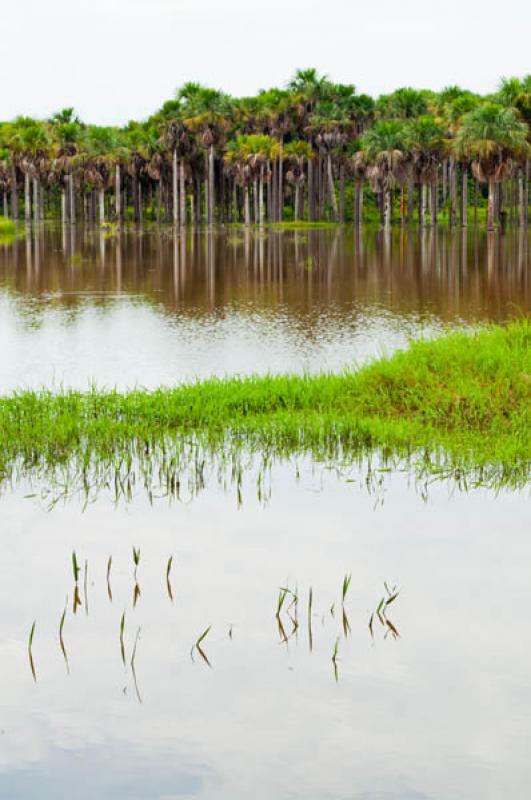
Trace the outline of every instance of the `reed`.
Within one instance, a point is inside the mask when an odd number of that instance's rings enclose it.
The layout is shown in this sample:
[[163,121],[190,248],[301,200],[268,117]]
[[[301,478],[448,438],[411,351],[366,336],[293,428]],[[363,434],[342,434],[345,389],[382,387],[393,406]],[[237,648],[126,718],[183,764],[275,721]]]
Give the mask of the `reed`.
[[31,627],[28,642],[28,652],[30,667],[34,681],[36,682],[36,672],[34,663],[33,656],[32,648],[36,625],[36,620],[34,620]]
[[166,572],[166,587],[168,596],[172,604],[174,599],[173,596],[172,586],[171,584],[170,577],[172,566],[173,560],[173,556],[170,556],[167,563]]
[[64,641],[64,626],[67,612],[68,600],[68,595],[65,601],[65,606],[60,619],[59,630],[59,638],[60,648],[66,665],[67,673],[70,672],[68,659]]
[[208,667],[211,667],[211,664],[206,654],[201,646],[202,642],[205,640],[211,629],[211,625],[209,625],[200,635],[192,647],[190,653],[192,660],[194,651],[197,651],[202,659],[206,663]]
[[131,659],[130,663],[134,686],[136,695],[139,703],[142,703],[142,699],[140,693],[137,680],[136,669],[136,659],[137,647],[141,632],[141,627],[139,627],[136,634],[134,643],[132,651]]
[[120,644],[120,649],[122,660],[125,666],[126,662],[125,649],[124,637],[125,627],[125,622],[126,616],[125,611],[121,617],[120,624],[119,634]]
[[112,603],[113,598],[111,584],[110,580],[112,564],[112,556],[109,556],[106,575],[107,589],[109,600]]

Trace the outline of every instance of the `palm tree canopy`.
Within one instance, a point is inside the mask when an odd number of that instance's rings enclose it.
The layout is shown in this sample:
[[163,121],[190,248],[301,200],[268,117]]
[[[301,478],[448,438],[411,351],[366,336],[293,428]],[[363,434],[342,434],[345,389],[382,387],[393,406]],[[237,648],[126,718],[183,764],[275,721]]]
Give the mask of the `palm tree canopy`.
[[369,159],[374,159],[381,153],[385,151],[405,150],[404,123],[400,120],[392,119],[394,120],[380,120],[375,123],[373,127],[367,130],[361,138],[359,143],[361,151],[365,152]]
[[504,107],[494,103],[487,103],[464,115],[462,121],[461,127],[456,139],[456,147],[459,152],[479,159],[488,158],[494,155],[519,157],[528,151],[527,139],[529,134],[529,127],[520,117],[516,109]]
[[376,109],[380,117],[385,118],[398,118],[405,119],[428,113],[428,105],[427,92],[423,90],[419,90],[408,87],[404,87],[398,89],[392,93],[387,95],[383,95],[378,98],[376,105]]

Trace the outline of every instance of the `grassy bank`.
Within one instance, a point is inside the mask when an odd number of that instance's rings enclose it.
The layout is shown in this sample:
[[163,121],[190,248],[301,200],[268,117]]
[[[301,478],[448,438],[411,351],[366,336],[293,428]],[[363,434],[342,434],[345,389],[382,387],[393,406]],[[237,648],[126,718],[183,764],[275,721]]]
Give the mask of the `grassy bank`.
[[8,476],[16,472],[73,462],[83,471],[100,462],[122,466],[139,458],[147,469],[154,469],[151,462],[178,463],[191,436],[205,448],[212,450],[265,452],[277,458],[303,452],[321,458],[358,456],[376,449],[388,454],[423,459],[436,453],[457,469],[493,467],[517,483],[527,479],[530,460],[531,322],[521,321],[502,327],[484,328],[473,334],[453,333],[437,340],[415,342],[406,350],[352,372],[311,376],[274,376],[207,380],[170,389],[126,392],[102,391],[54,393],[22,391],[0,399],[0,473]]

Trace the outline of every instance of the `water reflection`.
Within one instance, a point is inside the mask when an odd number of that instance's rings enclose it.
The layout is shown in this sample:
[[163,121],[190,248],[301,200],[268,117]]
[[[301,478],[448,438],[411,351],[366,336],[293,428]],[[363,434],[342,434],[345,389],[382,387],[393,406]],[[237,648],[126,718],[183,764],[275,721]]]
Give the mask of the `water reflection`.
[[[298,480],[287,466],[275,466],[273,500],[265,510],[244,484],[241,509],[214,487],[191,503],[155,504],[140,496],[126,509],[102,498],[80,515],[78,505],[57,506],[51,515],[18,490],[3,497],[0,573],[2,681],[0,685],[0,797],[56,799],[68,784],[82,787],[75,797],[132,798],[194,797],[217,800],[327,797],[335,799],[357,796],[494,798],[498,796],[524,797],[529,783],[529,727],[531,640],[525,633],[529,601],[529,509],[525,497],[505,492],[449,495],[443,485],[434,486],[427,504],[409,489],[407,476],[394,473],[383,507],[358,486],[319,476],[301,459]],[[90,614],[72,612],[71,551],[76,551],[81,599],[86,561]],[[142,552],[138,572],[143,596],[133,608],[133,547]],[[280,588],[288,589],[280,615],[287,642],[280,638],[276,615]],[[62,636],[70,667],[68,675],[58,633],[68,591],[69,598]],[[28,664],[28,634],[36,619],[32,651],[37,683]],[[190,648],[210,626],[200,645],[212,668]],[[169,554],[173,601],[166,592]],[[108,577],[112,585],[113,603],[108,602]]]
[[[352,610],[348,611],[350,600],[347,596],[352,575],[348,573],[343,580],[341,590],[332,602],[328,614],[326,609],[335,593],[331,586],[326,586],[327,599],[321,601],[321,623],[314,635],[312,618],[320,615],[314,607],[313,585],[303,592],[308,595],[308,603],[299,616],[299,586],[279,586],[275,617],[279,638],[278,643],[289,647],[290,643],[300,645],[299,634],[301,629],[307,631],[307,653],[312,654],[315,650],[322,655],[323,649],[319,645],[324,635],[326,641],[336,638],[332,654],[335,681],[339,682],[339,668],[340,633],[346,641],[352,633],[352,624],[362,631],[366,626],[366,610],[360,614],[357,607],[357,620],[351,624]],[[126,595],[117,601],[127,609],[121,615],[118,633],[120,658],[125,670],[130,670],[137,701],[142,704],[136,669],[137,651],[143,627],[130,622],[129,617],[134,615],[140,593],[136,571],[139,562],[135,560],[133,600],[129,605]],[[391,588],[384,580],[385,594],[369,617],[367,626],[371,640],[375,640],[374,622],[378,621],[383,629],[382,637],[385,641],[390,634],[393,639],[401,638],[397,628],[390,618],[388,608],[400,596],[400,590],[396,585]],[[74,588],[75,600],[70,613],[67,594],[58,629],[58,645],[65,664],[67,677],[72,675],[65,637],[65,624],[74,625],[77,609],[84,604],[88,617],[88,598],[87,591],[88,559],[85,559],[84,580],[84,600],[80,599],[76,580]],[[207,654],[209,637],[217,636],[217,643],[225,637],[221,631],[228,630],[227,637],[233,642],[233,626],[225,621],[218,623],[219,631],[210,624],[197,636],[190,649],[191,662],[196,664],[196,656],[211,670],[213,665]],[[34,609],[39,612],[32,624],[28,642],[28,659],[32,680],[38,682],[34,655],[34,645],[39,650],[39,636],[35,633],[44,609]],[[172,556],[166,566],[165,578],[168,600],[173,604],[174,600],[169,578]],[[94,598],[101,614],[114,618],[112,608],[101,604],[100,598]],[[85,635],[92,639],[92,646],[100,650],[106,646],[105,641],[95,641],[90,629],[85,628]],[[161,624],[156,613],[152,618],[147,618],[150,635]],[[101,589],[109,595],[109,566],[113,559],[111,554],[107,563],[106,586],[102,584]],[[129,654],[126,640],[131,638],[130,629],[132,624],[137,628]],[[209,589],[198,584],[195,591],[210,596]],[[93,619],[92,624],[98,632],[102,627],[101,619]],[[147,592],[152,596],[157,593],[158,586],[148,585]],[[161,639],[169,639],[170,631],[165,630],[157,634]],[[92,565],[96,574],[102,572],[102,565],[97,563]],[[249,620],[251,632],[259,626],[258,621]],[[71,651],[73,662],[79,661],[79,653]],[[77,639],[77,647],[83,649],[86,645]],[[342,613],[336,617],[335,610],[337,604]],[[77,557],[74,551],[72,559],[75,566]],[[271,644],[275,644],[275,636],[270,636]],[[212,606],[209,613],[214,616],[215,610]],[[165,652],[160,652],[160,658],[164,658]],[[121,562],[117,558],[118,570]],[[133,546],[133,553],[139,552]]]
[[19,295],[32,297],[45,307],[76,308],[89,298],[97,304],[105,303],[105,296],[120,294],[143,297],[165,307],[170,312],[183,312],[193,317],[240,303],[273,310],[281,305],[298,316],[332,304],[339,311],[350,308],[353,303],[377,303],[405,313],[436,314],[441,320],[470,319],[506,319],[510,302],[527,311],[530,307],[529,245],[531,234],[521,228],[503,236],[472,229],[377,232],[356,233],[346,230],[276,231],[267,233],[248,230],[191,231],[177,235],[158,231],[109,233],[72,226],[61,230],[42,227],[0,249],[0,286]]
[[136,383],[152,386],[198,375],[333,368],[406,344],[408,336],[447,326],[489,320],[502,320],[531,309],[529,262],[530,231],[514,230],[503,236],[467,229],[354,233],[348,229],[258,233],[247,230],[189,231],[176,236],[159,231],[109,233],[72,226],[66,229],[42,228],[0,249],[0,391],[7,391],[19,385],[66,384],[86,387],[89,380],[126,387]]

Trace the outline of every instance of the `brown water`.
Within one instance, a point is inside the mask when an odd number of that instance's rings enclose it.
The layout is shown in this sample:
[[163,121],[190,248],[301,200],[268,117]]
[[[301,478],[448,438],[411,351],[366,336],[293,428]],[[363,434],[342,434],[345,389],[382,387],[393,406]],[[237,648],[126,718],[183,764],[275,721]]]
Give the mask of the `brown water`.
[[435,232],[386,238],[374,233],[358,238],[332,230],[254,235],[237,230],[230,233],[188,235],[179,239],[154,233],[125,233],[118,237],[73,229],[51,230],[0,249],[0,393],[16,387],[65,384],[86,387],[89,381],[122,388],[138,383],[149,387],[210,374],[336,369],[407,344],[408,337],[437,332],[447,327],[491,320],[502,321],[531,307],[531,282],[529,272],[530,235],[487,239],[485,234]]
[[[366,463],[337,470],[303,460],[275,465],[259,502],[253,466],[244,475],[241,503],[214,480],[192,501],[149,500],[139,489],[129,504],[112,503],[112,488],[86,507],[77,498],[52,508],[37,487],[22,483],[6,488],[0,500],[1,551],[0,568],[0,797],[15,800],[73,798],[173,799],[375,798],[528,798],[531,781],[531,635],[529,627],[531,544],[527,493],[463,490],[450,483],[417,484],[407,472],[374,472],[368,483]],[[528,241],[441,233],[388,241],[367,233],[362,242],[332,231],[253,237],[237,232],[178,240],[148,232],[104,239],[93,231],[51,231],[0,250],[0,392],[22,385],[156,384],[213,373],[336,368],[406,344],[409,337],[493,319],[502,321],[530,305]],[[79,605],[73,614],[72,549],[80,562]],[[276,614],[280,586],[299,596],[287,595],[278,621]],[[342,615],[342,585],[345,574],[352,575]],[[201,647],[210,667],[192,644],[210,626]],[[136,594],[132,547],[140,551]],[[62,635],[67,661],[61,649],[58,626],[67,601]],[[27,639],[36,620],[32,649],[33,677]],[[123,663],[119,624],[125,611]]]

